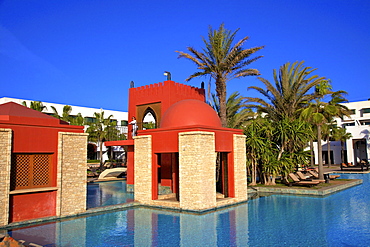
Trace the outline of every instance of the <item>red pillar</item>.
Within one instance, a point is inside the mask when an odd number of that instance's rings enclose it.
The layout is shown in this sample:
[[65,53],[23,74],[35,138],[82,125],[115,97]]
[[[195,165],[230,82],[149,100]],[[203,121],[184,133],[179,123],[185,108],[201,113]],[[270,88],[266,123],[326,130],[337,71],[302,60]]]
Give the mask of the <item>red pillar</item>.
[[134,146],[132,145],[128,146],[127,147],[127,184],[135,185],[134,184]]
[[152,153],[152,200],[157,200],[158,198],[158,158],[156,154],[154,153]]
[[231,197],[235,197],[235,192],[234,169],[234,153],[232,152],[230,153],[227,154],[228,163],[227,161],[228,167],[228,196]]

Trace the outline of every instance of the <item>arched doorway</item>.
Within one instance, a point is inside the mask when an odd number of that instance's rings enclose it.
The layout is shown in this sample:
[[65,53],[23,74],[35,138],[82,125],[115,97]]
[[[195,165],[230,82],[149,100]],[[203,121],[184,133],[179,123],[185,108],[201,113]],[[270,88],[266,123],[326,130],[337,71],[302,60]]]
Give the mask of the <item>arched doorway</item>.
[[[160,103],[155,103],[137,106],[136,111],[136,118],[138,122],[138,130],[148,129],[151,128],[157,128],[160,126],[161,116],[161,103],[159,102]],[[146,125],[147,129],[143,126],[144,121],[148,121],[145,123],[149,123],[154,122],[148,126],[147,124]]]
[[157,117],[155,111],[151,108],[149,107],[145,110],[142,121],[143,125],[143,129],[153,129],[157,128]]

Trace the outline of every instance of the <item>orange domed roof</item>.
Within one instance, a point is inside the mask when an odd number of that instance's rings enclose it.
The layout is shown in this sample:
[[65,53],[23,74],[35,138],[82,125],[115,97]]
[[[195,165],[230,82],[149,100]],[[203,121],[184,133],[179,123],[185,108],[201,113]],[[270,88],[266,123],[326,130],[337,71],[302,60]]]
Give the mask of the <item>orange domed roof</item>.
[[162,128],[187,126],[200,125],[214,127],[222,127],[221,122],[215,110],[210,106],[203,101],[191,99],[188,99],[177,102],[169,107],[164,114],[161,121],[160,126]]

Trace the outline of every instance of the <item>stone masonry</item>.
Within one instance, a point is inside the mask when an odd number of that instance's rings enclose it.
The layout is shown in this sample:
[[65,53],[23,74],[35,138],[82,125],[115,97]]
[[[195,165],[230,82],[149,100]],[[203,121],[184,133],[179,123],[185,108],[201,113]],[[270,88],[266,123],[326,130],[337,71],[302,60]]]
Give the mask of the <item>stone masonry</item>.
[[88,134],[84,133],[75,133],[59,132],[58,141],[58,159],[57,182],[57,207],[56,211],[58,216],[66,216],[81,213],[86,211],[87,181],[86,173],[87,139]]
[[152,200],[152,135],[146,135],[144,136],[138,136],[134,137],[135,143],[135,148],[134,153],[135,151],[134,162],[134,169],[135,173],[134,175],[135,187],[134,196],[135,200],[145,204],[151,204]]
[[11,155],[12,139],[12,129],[4,129],[0,128],[0,226],[8,224],[9,210],[9,202],[10,180]]
[[233,136],[234,158],[234,172],[235,194],[235,198],[239,201],[243,201],[248,199],[247,190],[247,182],[246,159],[246,148],[245,141],[246,137],[243,135],[238,135],[234,134]]
[[179,133],[179,180],[180,184],[179,188],[180,194],[180,208],[191,210],[201,210],[216,207],[216,189],[215,166],[216,157],[215,146],[215,137],[213,132],[193,131],[191,132],[185,132]]

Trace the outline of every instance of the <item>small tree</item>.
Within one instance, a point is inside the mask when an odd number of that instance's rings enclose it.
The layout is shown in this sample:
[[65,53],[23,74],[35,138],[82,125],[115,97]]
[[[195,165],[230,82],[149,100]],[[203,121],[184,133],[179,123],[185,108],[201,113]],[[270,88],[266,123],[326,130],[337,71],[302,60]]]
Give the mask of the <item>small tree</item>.
[[53,116],[57,118],[66,122],[70,122],[71,118],[70,119],[70,114],[72,111],[72,107],[68,105],[65,105],[63,108],[62,116],[60,116],[58,112],[54,106],[51,106],[51,107],[53,111]]
[[89,126],[86,131],[89,135],[89,140],[98,143],[100,150],[99,149],[100,161],[100,168],[102,171],[103,167],[103,153],[102,149],[103,147],[103,143],[106,139],[106,137],[108,133],[108,127],[111,123],[111,119],[112,115],[111,114],[108,118],[104,118],[104,111],[100,112],[102,113],[94,113],[95,120],[94,122],[89,124]]
[[[30,108],[37,111],[42,112],[43,110],[47,110],[47,107],[43,105],[44,104],[40,101],[31,101],[30,104],[29,108]],[[23,100],[22,105],[28,107],[26,101],[24,101]]]
[[[245,123],[247,121],[255,116],[255,114],[251,109],[247,108],[245,104],[244,103],[244,97],[241,96],[239,92],[235,92],[231,94],[227,100],[226,108],[227,116],[227,127],[230,128],[241,129]],[[219,99],[214,95],[216,94],[212,94],[211,97],[212,101],[210,102],[209,103],[219,115],[221,114],[220,109]]]
[[346,162],[344,159],[345,155],[344,154],[344,145],[346,141],[347,140],[351,138],[352,138],[352,134],[347,132],[345,128],[338,127],[334,129],[333,130],[333,139],[341,142],[341,163],[345,163]]
[[84,126],[85,124],[85,120],[81,113],[78,113],[77,116],[73,117],[70,118],[70,123],[71,125]]
[[326,116],[325,118],[324,111],[328,114],[335,115],[337,111],[335,107],[326,103],[321,100],[324,96],[331,93],[331,86],[328,80],[323,80],[316,88],[316,93],[318,96],[307,108],[302,111],[301,115],[302,119],[309,121],[317,127],[317,131],[318,153],[318,161],[319,179],[324,179],[323,171],[322,148],[322,143],[321,145],[322,137],[322,126],[328,122]]
[[72,111],[72,106],[66,105],[63,108],[62,116],[60,116],[58,112],[54,106],[51,106],[51,107],[53,111],[53,117],[55,117],[59,119],[69,123],[72,125],[76,125],[81,126],[85,125],[85,121],[81,113],[78,113],[77,116],[72,116],[70,115]]

